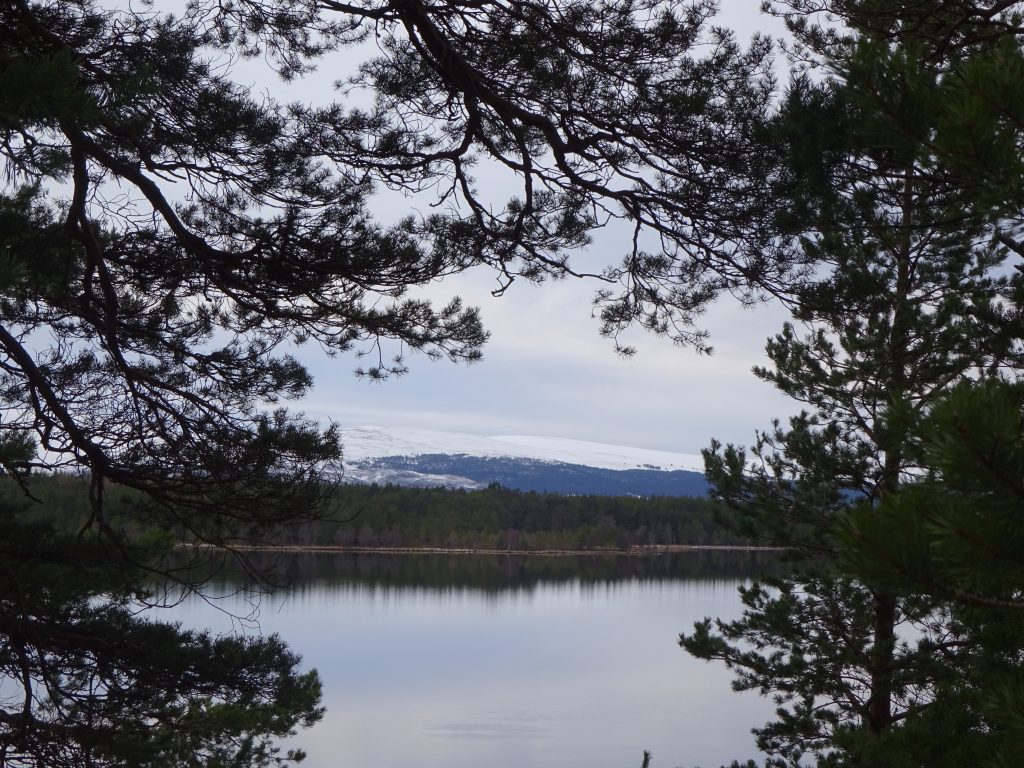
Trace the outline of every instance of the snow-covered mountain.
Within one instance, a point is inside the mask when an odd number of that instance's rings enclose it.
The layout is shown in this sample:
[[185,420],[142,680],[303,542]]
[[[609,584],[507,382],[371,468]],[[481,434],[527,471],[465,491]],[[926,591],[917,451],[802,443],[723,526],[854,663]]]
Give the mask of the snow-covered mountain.
[[369,426],[342,430],[345,481],[356,482],[475,489],[496,481],[509,488],[550,492],[628,495],[696,495],[706,493],[701,456],[558,438],[515,435],[487,436],[393,427]]

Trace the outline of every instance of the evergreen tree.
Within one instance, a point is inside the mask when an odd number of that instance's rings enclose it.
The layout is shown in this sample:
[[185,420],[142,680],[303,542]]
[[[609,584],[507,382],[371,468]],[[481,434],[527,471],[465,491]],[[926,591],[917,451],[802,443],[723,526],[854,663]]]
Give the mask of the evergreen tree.
[[1020,600],[1024,573],[1020,519],[1024,489],[1024,391],[1020,384],[991,379],[962,383],[935,404],[916,427],[925,476],[889,497],[878,514],[858,509],[840,527],[841,562],[852,574],[901,594],[925,596],[943,610],[945,634],[932,640],[943,664],[929,705],[912,714],[905,726],[867,744],[855,734],[846,735],[849,749],[860,750],[876,765],[1014,766],[1024,746],[1024,666],[1021,659],[1024,631],[1024,601]]
[[[714,445],[705,457],[718,496],[745,514],[747,531],[794,548],[798,575],[742,590],[747,610],[738,622],[702,622],[680,642],[697,657],[723,660],[738,673],[735,686],[773,695],[780,718],[757,732],[771,765],[794,765],[811,755],[822,765],[905,765],[883,747],[903,723],[914,723],[922,710],[938,712],[959,678],[947,645],[958,621],[934,594],[895,589],[890,581],[852,576],[836,563],[836,527],[851,516],[884,520],[891,500],[925,471],[916,425],[954,383],[1020,369],[1022,328],[1016,308],[1024,285],[1020,272],[1008,268],[1016,244],[1009,206],[980,204],[974,185],[964,185],[962,167],[937,151],[938,139],[948,127],[951,82],[960,76],[962,47],[947,45],[956,35],[909,23],[904,5],[844,3],[831,7],[848,26],[834,31],[812,25],[811,4],[795,4],[789,18],[804,60],[829,63],[842,77],[797,77],[768,135],[786,157],[775,176],[775,191],[788,202],[788,214],[766,223],[808,268],[804,281],[786,291],[795,318],[766,347],[771,365],[755,372],[807,407],[800,415],[759,435],[751,452]],[[993,30],[1011,18],[994,14],[974,26]],[[974,47],[1000,44],[982,35]],[[937,5],[930,22],[944,15]]]

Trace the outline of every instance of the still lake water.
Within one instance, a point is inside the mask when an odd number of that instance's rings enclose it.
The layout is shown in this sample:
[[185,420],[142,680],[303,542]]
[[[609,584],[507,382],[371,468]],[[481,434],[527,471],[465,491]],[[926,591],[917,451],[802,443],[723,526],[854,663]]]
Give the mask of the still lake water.
[[677,646],[677,635],[705,616],[736,617],[741,612],[737,585],[771,567],[771,560],[755,553],[698,552],[652,558],[298,555],[281,558],[280,565],[292,584],[288,592],[261,599],[256,620],[246,628],[229,614],[248,614],[251,605],[242,597],[225,598],[216,608],[194,599],[174,609],[175,619],[218,632],[258,631],[279,633],[322,676],[327,713],[323,721],[294,740],[308,752],[308,768],[378,765],[388,768],[640,768],[642,749],[653,751],[653,768],[709,768],[757,757],[750,728],[771,718],[772,704],[753,693],[732,693],[724,666],[694,661]]

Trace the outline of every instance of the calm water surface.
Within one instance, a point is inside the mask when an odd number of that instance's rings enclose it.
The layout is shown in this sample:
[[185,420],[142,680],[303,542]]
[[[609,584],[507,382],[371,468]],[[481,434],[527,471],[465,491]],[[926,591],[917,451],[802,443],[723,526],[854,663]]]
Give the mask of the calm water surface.
[[757,756],[749,729],[771,717],[771,704],[757,695],[732,693],[725,668],[692,660],[677,645],[678,634],[705,616],[735,617],[741,612],[736,586],[771,564],[748,553],[690,553],[649,559],[301,555],[281,560],[292,582],[290,593],[261,598],[253,630],[227,614],[247,614],[251,606],[241,597],[227,598],[216,608],[195,599],[174,610],[183,622],[220,632],[258,631],[279,633],[322,676],[327,716],[315,728],[300,733],[295,741],[308,751],[308,768],[367,765],[428,768],[638,768],[643,748],[654,752],[653,768],[714,767]]

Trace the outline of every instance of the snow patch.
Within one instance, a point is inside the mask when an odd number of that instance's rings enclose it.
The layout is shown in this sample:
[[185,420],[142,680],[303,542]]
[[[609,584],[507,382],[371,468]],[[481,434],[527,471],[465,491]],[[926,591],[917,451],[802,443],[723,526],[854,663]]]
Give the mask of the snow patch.
[[345,472],[353,472],[355,464],[382,457],[436,454],[521,458],[569,463],[604,469],[618,470],[635,469],[703,471],[703,461],[700,455],[676,453],[562,438],[522,435],[504,435],[485,437],[466,433],[446,432],[397,427],[365,426],[342,429]]
[[338,478],[346,483],[410,486],[425,488],[441,488],[471,490],[479,490],[485,488],[485,484],[458,475],[442,474],[427,474],[409,470],[398,470],[368,466],[362,467],[347,466]]

